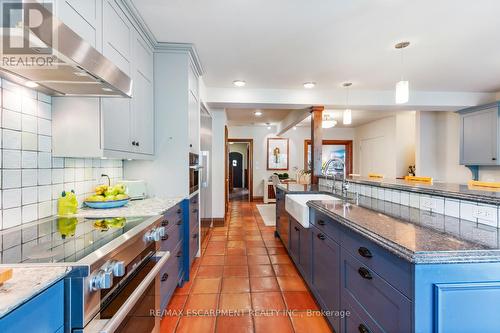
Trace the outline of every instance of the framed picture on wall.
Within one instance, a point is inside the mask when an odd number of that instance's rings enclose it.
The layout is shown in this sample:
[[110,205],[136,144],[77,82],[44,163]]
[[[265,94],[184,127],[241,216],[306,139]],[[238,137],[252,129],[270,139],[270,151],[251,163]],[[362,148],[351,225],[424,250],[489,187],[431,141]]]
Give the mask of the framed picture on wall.
[[285,138],[267,138],[267,170],[289,170],[289,140]]

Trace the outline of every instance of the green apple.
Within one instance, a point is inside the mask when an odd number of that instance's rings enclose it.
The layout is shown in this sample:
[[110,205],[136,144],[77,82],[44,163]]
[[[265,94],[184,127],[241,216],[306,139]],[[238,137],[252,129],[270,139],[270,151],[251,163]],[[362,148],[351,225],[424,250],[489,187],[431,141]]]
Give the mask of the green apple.
[[115,195],[108,195],[110,196],[106,196],[104,200],[105,201],[114,201],[115,199]]
[[125,194],[119,194],[115,196],[116,200],[124,200],[130,198]]
[[116,184],[114,187],[115,191],[116,189],[117,194],[125,194],[126,188],[123,184]]

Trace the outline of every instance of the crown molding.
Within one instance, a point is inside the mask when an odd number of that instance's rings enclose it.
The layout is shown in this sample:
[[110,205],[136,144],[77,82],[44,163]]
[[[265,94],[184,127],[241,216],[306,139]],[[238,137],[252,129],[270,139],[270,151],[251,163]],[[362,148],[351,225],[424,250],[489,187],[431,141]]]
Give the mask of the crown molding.
[[118,3],[129,17],[139,31],[147,40],[153,48],[154,52],[180,52],[188,54],[195,70],[200,77],[204,74],[204,69],[194,44],[190,43],[180,43],[160,42],[153,33],[131,0],[116,0]]

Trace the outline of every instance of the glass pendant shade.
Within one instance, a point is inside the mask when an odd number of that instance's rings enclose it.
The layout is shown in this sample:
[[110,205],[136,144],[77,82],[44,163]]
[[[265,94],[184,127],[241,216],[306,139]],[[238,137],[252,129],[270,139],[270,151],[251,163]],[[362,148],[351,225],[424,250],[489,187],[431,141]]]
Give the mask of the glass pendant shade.
[[397,82],[396,86],[396,90],[395,99],[396,104],[403,104],[408,102],[409,100],[409,81],[402,81],[404,80]]
[[344,125],[348,125],[352,124],[352,113],[351,109],[345,109],[343,113],[343,123]]

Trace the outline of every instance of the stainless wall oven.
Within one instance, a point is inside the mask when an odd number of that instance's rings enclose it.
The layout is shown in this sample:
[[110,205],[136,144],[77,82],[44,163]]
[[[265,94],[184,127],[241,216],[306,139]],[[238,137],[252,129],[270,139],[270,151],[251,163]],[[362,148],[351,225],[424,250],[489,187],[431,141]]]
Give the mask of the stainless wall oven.
[[198,154],[190,153],[189,154],[189,193],[191,194],[199,190],[199,174],[201,167]]

